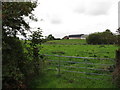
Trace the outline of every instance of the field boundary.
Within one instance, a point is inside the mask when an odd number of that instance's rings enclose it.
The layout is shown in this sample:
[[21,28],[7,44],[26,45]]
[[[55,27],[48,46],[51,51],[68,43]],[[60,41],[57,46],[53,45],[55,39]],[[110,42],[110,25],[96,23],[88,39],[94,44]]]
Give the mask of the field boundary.
[[[80,74],[91,75],[103,76],[107,76],[112,77],[112,74],[110,70],[108,69],[103,69],[95,68],[83,67],[71,66],[65,65],[61,65],[62,62],[68,63],[72,64],[70,63],[74,64],[78,63],[83,64],[95,65],[99,65],[102,66],[102,65],[111,67],[115,65],[113,64],[105,64],[91,63],[86,62],[72,61],[63,61],[59,58],[65,57],[66,58],[71,58],[82,59],[86,59],[101,60],[110,60],[115,61],[115,59],[111,58],[99,58],[87,57],[83,57],[69,56],[58,55],[54,55],[42,54],[42,55],[46,56],[50,57],[48,56],[58,57],[58,59],[56,60],[49,60],[49,59],[46,61],[50,62],[54,62],[58,64],[56,65],[51,65],[57,67],[56,69],[50,68],[47,69],[50,70],[54,70],[58,72],[58,75],[60,75],[62,70],[62,72],[65,72],[76,73]],[[86,72],[76,71],[72,70],[74,71],[68,70],[64,70],[66,69],[61,70],[61,67],[73,68],[89,70],[101,71],[108,72],[107,74],[102,73],[98,73]],[[94,79],[96,78],[92,78],[88,76],[88,77],[85,78]],[[98,79],[102,79],[98,77],[97,79],[100,80]]]

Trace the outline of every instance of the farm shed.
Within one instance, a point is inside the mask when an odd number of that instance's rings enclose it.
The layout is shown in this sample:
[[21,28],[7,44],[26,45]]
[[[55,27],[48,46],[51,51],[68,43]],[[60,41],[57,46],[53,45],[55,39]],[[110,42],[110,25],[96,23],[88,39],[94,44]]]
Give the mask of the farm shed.
[[71,39],[81,39],[81,37],[85,34],[78,34],[74,35],[70,35],[68,36],[70,40]]

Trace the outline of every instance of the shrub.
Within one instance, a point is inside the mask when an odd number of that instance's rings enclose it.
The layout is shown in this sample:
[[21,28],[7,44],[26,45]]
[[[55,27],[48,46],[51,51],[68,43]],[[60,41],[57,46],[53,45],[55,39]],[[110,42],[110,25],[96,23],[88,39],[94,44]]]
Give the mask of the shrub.
[[106,30],[106,31],[99,33],[100,32],[96,33],[93,33],[89,35],[86,39],[87,43],[90,44],[113,44],[117,43],[117,36],[113,34],[110,30]]

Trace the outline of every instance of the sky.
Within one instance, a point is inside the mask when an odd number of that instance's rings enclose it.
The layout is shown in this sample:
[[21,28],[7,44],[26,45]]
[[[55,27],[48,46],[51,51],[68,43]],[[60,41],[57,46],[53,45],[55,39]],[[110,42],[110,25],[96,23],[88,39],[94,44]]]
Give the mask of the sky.
[[51,34],[56,38],[62,38],[67,35],[76,34],[88,34],[96,32],[101,32],[107,30],[105,29],[109,29],[114,33],[116,33],[116,31],[118,28],[118,3],[120,0],[38,0],[38,5],[33,12],[39,21],[37,22],[30,21],[29,23],[32,28],[30,29],[33,30],[37,30],[34,28],[39,27],[43,30],[42,31],[43,36],[47,36],[50,34]]

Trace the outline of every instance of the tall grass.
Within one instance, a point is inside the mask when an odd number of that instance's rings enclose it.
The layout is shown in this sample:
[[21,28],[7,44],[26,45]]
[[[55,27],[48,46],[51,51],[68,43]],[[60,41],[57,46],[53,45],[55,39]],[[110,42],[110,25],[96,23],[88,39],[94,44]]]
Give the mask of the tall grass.
[[[46,66],[45,73],[46,73],[42,78],[40,77],[36,79],[33,80],[32,84],[31,84],[33,88],[115,88],[115,87],[112,83],[112,76],[93,75],[88,74],[90,73],[94,73],[101,74],[112,75],[112,73],[113,72],[109,71],[109,67],[113,67],[109,65],[95,65],[75,63],[71,63],[61,62],[64,61],[71,61],[88,63],[103,64],[110,64],[114,65],[115,62],[111,60],[101,60],[83,59],[67,58],[63,57],[62,58],[51,56],[50,57],[46,57],[46,62],[48,65]],[[83,43],[85,44],[85,39],[84,41],[74,40],[57,40],[53,41],[49,41],[48,43],[42,45],[42,50],[38,53],[42,54],[57,55],[59,54],[65,56],[70,56],[85,57],[104,58],[115,58],[115,50],[119,47],[113,46],[115,45],[83,45]],[[60,76],[58,76],[58,66],[57,66],[59,61],[58,61],[59,59],[61,63],[60,72]],[[67,72],[61,70],[71,71],[82,72],[88,72],[83,74],[79,73]],[[91,70],[87,69],[86,68],[99,69],[104,69],[100,71],[95,70]],[[87,67],[85,68],[74,68],[75,67]],[[47,60],[57,60],[53,62]],[[48,68],[51,69],[56,69],[54,70],[47,70]],[[65,66],[71,66],[73,67],[63,67]],[[81,42],[82,44],[82,45],[80,44]],[[64,66],[62,66],[63,64]],[[106,70],[108,71],[105,71]]]

